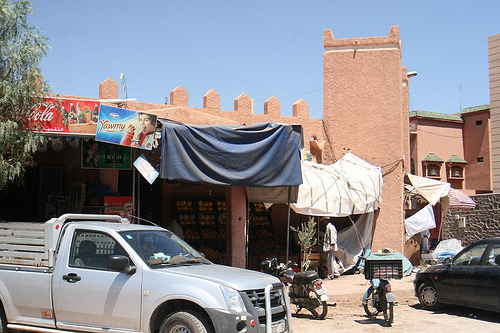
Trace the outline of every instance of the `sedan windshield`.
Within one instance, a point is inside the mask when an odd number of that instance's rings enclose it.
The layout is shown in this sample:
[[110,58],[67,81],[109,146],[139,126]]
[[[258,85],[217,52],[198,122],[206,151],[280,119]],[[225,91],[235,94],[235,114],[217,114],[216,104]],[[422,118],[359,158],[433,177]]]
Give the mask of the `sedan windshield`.
[[185,265],[198,264],[207,264],[211,263],[198,252],[174,234],[168,231],[154,230],[141,230],[139,231],[128,231],[120,232],[120,234],[145,262],[149,267],[159,267]]

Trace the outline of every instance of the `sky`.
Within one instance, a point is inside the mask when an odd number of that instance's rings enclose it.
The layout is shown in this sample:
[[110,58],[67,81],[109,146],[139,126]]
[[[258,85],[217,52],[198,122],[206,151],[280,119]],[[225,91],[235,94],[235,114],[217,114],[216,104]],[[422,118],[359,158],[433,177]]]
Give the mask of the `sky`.
[[[263,113],[265,100],[274,95],[280,101],[282,115],[291,116],[293,103],[302,98],[309,104],[310,117],[320,119],[323,111],[323,30],[330,29],[336,38],[351,38],[387,36],[391,26],[399,26],[402,45],[402,65],[419,74],[410,79],[410,111],[421,110],[444,113],[457,113],[463,108],[490,103],[487,37],[500,33],[500,1],[494,0],[432,0],[408,1],[378,0],[322,1],[268,0],[240,1],[206,0],[175,1],[87,0],[32,0],[35,11],[28,21],[45,35],[51,48],[41,63],[42,72],[54,93],[98,98],[98,84],[110,77],[120,85],[120,98],[134,98],[141,102],[164,104],[173,89],[181,85],[189,92],[189,107],[202,107],[204,95],[213,88],[221,97],[221,110],[234,110],[234,99],[244,92],[254,100],[254,113]],[[125,79],[126,95],[120,77],[122,72]]]

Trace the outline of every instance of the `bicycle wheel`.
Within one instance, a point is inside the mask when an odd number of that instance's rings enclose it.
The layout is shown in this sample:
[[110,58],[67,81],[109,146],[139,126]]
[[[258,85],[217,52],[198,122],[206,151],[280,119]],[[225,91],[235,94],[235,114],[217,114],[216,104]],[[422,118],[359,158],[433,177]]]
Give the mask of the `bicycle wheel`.
[[372,286],[370,286],[365,294],[365,297],[363,301],[363,307],[366,313],[369,317],[375,317],[377,316],[379,312],[378,307],[379,309],[379,298],[378,291],[374,290]]
[[391,326],[391,323],[392,325],[394,315],[393,310],[393,302],[387,302],[385,307],[383,310],[384,320],[386,324],[386,325]]

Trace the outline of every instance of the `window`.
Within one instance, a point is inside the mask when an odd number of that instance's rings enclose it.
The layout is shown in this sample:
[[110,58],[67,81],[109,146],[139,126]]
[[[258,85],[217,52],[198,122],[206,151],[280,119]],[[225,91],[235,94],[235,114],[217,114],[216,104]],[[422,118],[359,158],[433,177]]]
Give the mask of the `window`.
[[69,266],[74,267],[81,267],[99,269],[107,269],[107,260],[110,255],[125,255],[126,253],[120,245],[110,236],[106,234],[87,230],[76,230],[74,235],[71,249]]
[[416,170],[415,161],[413,158],[410,161],[410,173],[414,175],[416,174]]
[[463,168],[459,166],[452,166],[451,169],[451,177],[458,178],[463,178]]
[[477,157],[477,162],[479,163],[484,162],[484,157]]
[[500,243],[494,243],[487,258],[486,265],[491,266],[499,266],[500,264]]
[[439,166],[435,164],[429,164],[427,168],[427,175],[433,177],[439,177],[440,175],[440,166]]
[[476,126],[478,126],[482,125],[482,120],[477,120],[476,122]]
[[456,257],[454,261],[454,265],[461,266],[470,266],[479,265],[481,261],[481,258],[488,244],[480,244],[478,245],[473,247],[468,250],[457,257]]

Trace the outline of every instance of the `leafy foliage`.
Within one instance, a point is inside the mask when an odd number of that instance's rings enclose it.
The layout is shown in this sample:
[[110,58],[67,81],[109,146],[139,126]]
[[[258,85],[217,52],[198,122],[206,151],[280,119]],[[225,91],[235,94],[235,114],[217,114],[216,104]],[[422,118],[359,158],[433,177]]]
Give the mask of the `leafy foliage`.
[[292,231],[297,232],[298,236],[298,242],[301,248],[301,252],[303,255],[304,260],[301,265],[301,271],[307,271],[309,267],[311,262],[309,258],[312,251],[312,247],[317,244],[317,240],[315,236],[316,234],[316,223],[313,217],[309,217],[308,221],[301,224],[300,228],[296,228],[292,226],[290,227]]
[[42,57],[46,55],[49,47],[44,36],[35,27],[29,26],[27,18],[34,12],[29,0],[0,0],[0,189],[17,180],[21,180],[26,167],[30,165],[41,138],[35,127],[31,125],[31,130],[28,130],[28,126],[30,114],[50,91],[47,83],[43,81],[39,65]]

